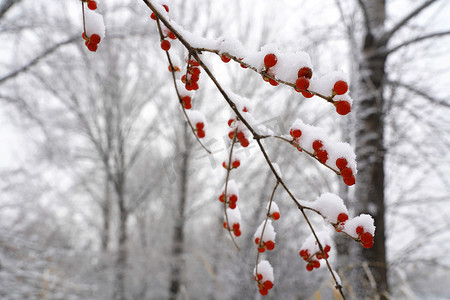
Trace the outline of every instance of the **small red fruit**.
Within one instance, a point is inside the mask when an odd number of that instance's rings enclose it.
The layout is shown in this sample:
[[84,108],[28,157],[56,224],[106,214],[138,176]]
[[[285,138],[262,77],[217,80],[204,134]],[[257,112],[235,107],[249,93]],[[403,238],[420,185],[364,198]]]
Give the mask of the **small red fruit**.
[[260,247],[259,249],[258,247],[258,251],[261,253],[265,252],[265,248],[264,247]]
[[347,167],[346,167],[341,170],[341,175],[344,179],[347,178],[351,177],[353,174],[353,172],[351,168]]
[[223,193],[219,196],[219,201],[222,202],[224,202],[225,197]]
[[[257,236],[255,239],[255,244],[259,244],[260,240]],[[262,275],[261,278],[262,280]],[[260,274],[259,273],[259,275],[260,275]]]
[[96,43],[88,42],[87,41],[86,45],[89,50],[93,52],[96,52],[97,48],[98,50],[98,45]]
[[263,288],[259,290],[260,294],[264,296],[268,294],[268,290],[264,288]]
[[343,180],[346,185],[351,186],[355,184],[356,180],[355,176],[351,175],[353,176],[345,178]]
[[328,245],[326,245],[324,249],[324,252],[327,253],[331,250],[331,247]]
[[318,158],[320,162],[325,163],[328,159],[328,154],[326,150],[317,150],[316,152],[317,158]]
[[166,12],[169,12],[169,7],[167,5],[163,5],[164,9],[165,7]]
[[202,122],[200,122],[196,124],[196,128],[199,130],[203,130],[204,126],[204,123]]
[[201,72],[200,68],[191,68],[190,70],[190,74],[191,72],[193,76],[194,75],[199,76]]
[[291,129],[290,131],[290,135],[295,138],[299,138],[302,134],[302,131],[299,129]]
[[223,226],[226,230],[227,228],[227,222],[223,222]]
[[277,61],[277,58],[275,54],[267,54],[264,58],[264,63],[266,67],[266,68],[270,68],[276,65]]
[[237,134],[237,138],[238,140],[242,140],[245,139],[245,134],[241,131],[240,130]]
[[237,195],[233,194],[230,196],[230,202],[234,202],[233,203],[237,202],[238,199]]
[[231,209],[235,209],[236,207],[236,203],[234,202],[230,202],[229,205],[230,210]]
[[153,12],[151,15],[151,19],[156,20],[156,16]]
[[364,232],[364,228],[362,226],[358,226],[356,229],[356,233],[359,235],[360,235]]
[[309,80],[305,77],[301,77],[297,79],[296,83],[296,87],[298,91],[304,91],[308,89],[309,85]]
[[204,138],[205,136],[205,132],[203,130],[199,130],[198,129],[197,134],[199,138]]
[[349,113],[351,110],[351,106],[349,102],[345,101],[339,101],[335,103],[337,113],[341,115],[345,115]]
[[269,79],[269,83],[273,86],[277,86],[280,84],[278,82],[270,78]]
[[163,40],[161,43],[161,47],[164,51],[168,51],[170,49],[171,45],[169,41],[167,40]]
[[300,92],[302,93],[303,97],[307,98],[311,98],[315,95],[314,94],[304,91]]
[[173,40],[177,39],[177,38],[173,32],[169,32],[168,37]]
[[306,77],[307,79],[311,79],[312,75],[312,70],[308,67],[302,67],[298,72],[298,77]]
[[278,220],[280,217],[280,213],[278,212],[274,212],[271,216],[273,220]]
[[306,266],[306,268],[308,271],[312,271],[314,269],[313,264],[308,263]]
[[238,229],[233,231],[235,232],[234,233],[236,237],[239,237],[241,235],[241,231]]
[[239,230],[240,228],[240,224],[238,223],[234,223],[236,224],[233,224],[232,228],[233,226],[233,230]]
[[336,94],[339,95],[345,94],[348,90],[348,84],[344,81],[340,80],[335,83],[333,89]]
[[348,162],[347,162],[346,158],[341,157],[336,160],[336,165],[340,171],[341,170],[344,169],[346,167],[347,167]]
[[234,161],[233,160],[232,167],[234,168],[238,168],[240,165],[240,161],[238,160]]
[[316,150],[316,151],[321,149],[323,146],[323,142],[320,140],[315,140],[312,145],[314,150]]
[[273,285],[274,284],[270,281],[268,280],[263,283],[264,288],[268,290],[272,289]]
[[249,141],[246,139],[244,139],[240,141],[242,147],[244,147],[244,148],[248,146],[249,145]]
[[231,58],[225,55],[221,55],[221,60],[226,63],[230,62]]
[[97,6],[97,3],[94,1],[89,1],[87,5],[90,10],[96,10]]
[[275,245],[276,244],[272,241],[269,241],[265,242],[265,245],[267,249],[268,250],[270,251],[274,249]]
[[348,215],[345,213],[340,213],[337,218],[337,221],[340,223],[344,222],[348,220]]

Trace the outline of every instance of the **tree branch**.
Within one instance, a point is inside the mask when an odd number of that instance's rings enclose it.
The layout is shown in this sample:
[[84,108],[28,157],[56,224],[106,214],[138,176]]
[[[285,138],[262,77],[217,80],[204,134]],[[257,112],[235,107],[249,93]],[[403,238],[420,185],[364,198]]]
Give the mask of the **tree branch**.
[[421,5],[412,11],[402,19],[392,28],[388,31],[377,41],[378,45],[381,45],[386,44],[389,39],[400,29],[406,24],[413,18],[419,14],[426,8],[438,0],[427,0]]
[[425,92],[410,85],[399,81],[392,80],[388,80],[387,83],[391,85],[396,85],[404,88],[426,99],[432,103],[435,104],[442,106],[446,108],[450,108],[450,103],[443,100],[438,99],[434,97],[433,97]]
[[71,43],[75,41],[79,36],[77,35],[73,36],[66,40],[62,42],[58,43],[47,49],[24,65],[18,69],[2,77],[0,77],[0,84],[2,84],[8,80],[13,78],[22,73],[26,71],[30,68],[37,64],[42,59],[48,56],[63,46]]

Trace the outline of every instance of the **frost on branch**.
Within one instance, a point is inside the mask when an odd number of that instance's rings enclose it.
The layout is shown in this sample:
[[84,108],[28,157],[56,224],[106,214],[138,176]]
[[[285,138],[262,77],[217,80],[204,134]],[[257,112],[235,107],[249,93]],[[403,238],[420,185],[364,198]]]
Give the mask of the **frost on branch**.
[[325,258],[314,235],[310,235],[305,241],[301,247],[299,254],[307,263],[306,270],[311,271],[315,268],[320,268],[320,261],[318,260],[324,259],[329,257],[328,253],[331,249],[331,238],[327,232],[322,231],[316,233],[321,245],[322,245]]

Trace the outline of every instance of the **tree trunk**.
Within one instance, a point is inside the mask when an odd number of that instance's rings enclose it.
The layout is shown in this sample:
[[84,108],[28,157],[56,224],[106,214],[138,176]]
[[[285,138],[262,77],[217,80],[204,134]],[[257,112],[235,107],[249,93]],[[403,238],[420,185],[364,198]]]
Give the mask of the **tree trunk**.
[[118,206],[119,212],[119,235],[118,252],[116,262],[114,294],[114,300],[125,300],[126,298],[125,285],[127,262],[128,257],[127,246],[128,235],[127,234],[128,212],[125,205],[124,180],[122,178],[117,185]]
[[104,202],[102,206],[103,222],[101,241],[102,252],[105,253],[107,252],[109,243],[110,222],[110,218],[111,192],[109,182],[109,177],[106,173],[105,177],[104,196]]
[[182,278],[182,272],[184,264],[183,258],[184,248],[185,209],[187,198],[188,168],[188,163],[190,151],[189,133],[186,122],[184,125],[184,149],[181,148],[183,152],[178,156],[176,157],[177,167],[179,166],[179,170],[177,179],[179,183],[178,194],[178,207],[177,214],[175,218],[175,222],[172,242],[170,275],[169,282],[170,280],[169,289],[169,299],[174,300],[176,299],[180,289]]
[[[385,47],[386,43],[380,44],[376,35],[384,32],[385,17],[385,0],[364,0],[370,30],[366,31],[362,52],[362,59],[360,63],[360,78],[359,82],[361,94],[357,98],[356,107],[356,152],[358,163],[358,171],[355,195],[355,209],[357,213],[369,213],[374,217],[376,229],[374,245],[371,249],[365,249],[358,245],[356,258],[361,265],[368,263],[370,272],[359,271],[364,272],[364,276],[357,276],[356,292],[359,299],[374,296],[388,290],[385,238],[385,226],[384,216],[385,212],[384,193],[384,161],[385,157],[384,138],[383,98],[386,56],[371,56],[377,49]],[[372,275],[374,280],[370,280]]]

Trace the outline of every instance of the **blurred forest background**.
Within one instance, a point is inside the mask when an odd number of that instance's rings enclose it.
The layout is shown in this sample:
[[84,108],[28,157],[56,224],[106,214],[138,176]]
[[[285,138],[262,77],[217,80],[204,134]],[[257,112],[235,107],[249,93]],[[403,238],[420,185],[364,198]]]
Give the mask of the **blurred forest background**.
[[[186,129],[154,23],[143,1],[97,1],[106,23],[106,36],[96,53],[90,53],[82,43],[81,1],[0,0],[0,299],[259,299],[259,293],[252,275],[256,256],[252,235],[263,218],[275,179],[254,145],[242,152],[245,159],[233,178],[239,183],[243,235],[237,239],[242,251],[237,252],[222,227],[223,213],[218,197],[225,179],[221,164],[227,145],[229,108],[203,73],[193,105],[205,113],[209,125],[205,142],[215,153],[209,157]],[[307,123],[323,127],[333,138],[355,144],[360,174],[378,164],[383,171],[379,188],[365,186],[346,188],[334,174],[297,151],[275,141],[266,142],[272,160],[279,164],[286,182],[300,199],[313,200],[324,191],[340,194],[354,215],[365,211],[384,221],[385,236],[381,232],[374,248],[385,257],[384,275],[365,267],[360,245],[349,239],[336,237],[330,261],[341,273],[348,298],[360,299],[358,288],[348,288],[355,273],[366,280],[358,287],[367,290],[366,296],[397,299],[450,299],[450,124],[450,4],[447,0],[331,1],[191,0],[170,2],[171,16],[186,29],[208,38],[232,37],[254,51],[268,43],[275,43],[282,51],[308,51],[317,74],[343,69],[350,75],[355,112],[345,117],[338,116],[331,105],[317,99],[305,99],[289,88],[269,86],[256,74],[233,63],[223,64],[217,56],[205,54],[221,84],[254,102],[256,117],[279,134],[285,134],[298,116]],[[268,254],[275,271],[275,285],[267,299],[306,299],[320,295],[330,299],[333,287],[329,273],[323,268],[309,273],[297,252],[309,233],[305,222],[286,194],[279,189],[274,197],[281,209],[276,250]],[[377,133],[360,133],[373,111],[365,106],[364,98],[376,104]],[[378,141],[379,160],[364,154],[371,151],[367,141]],[[185,56],[178,42],[171,43],[175,55]],[[311,215],[317,228],[329,229],[322,220]],[[370,200],[380,194],[380,202]]]

